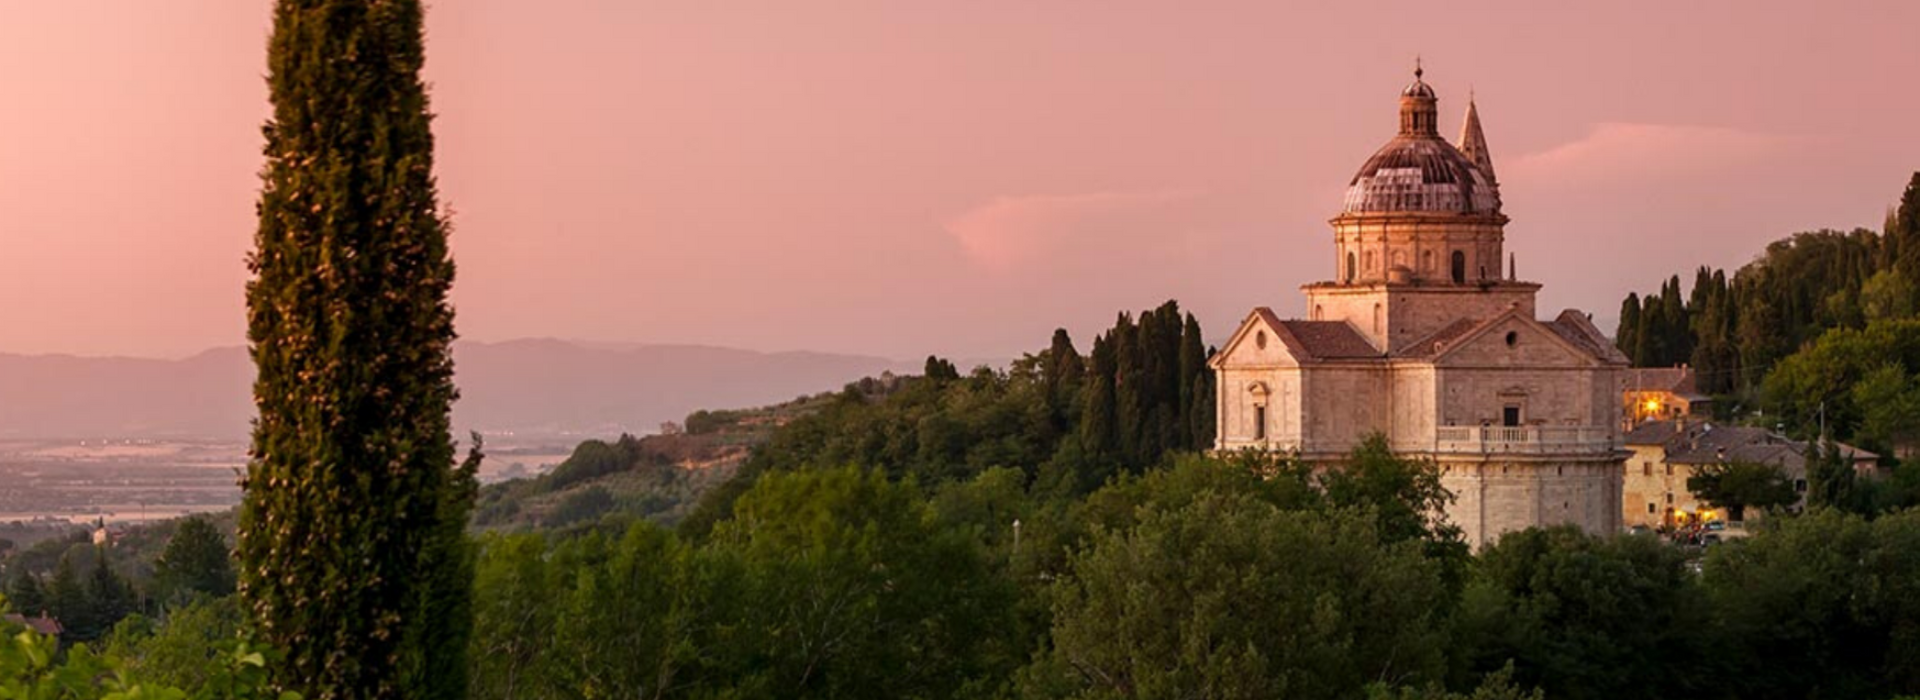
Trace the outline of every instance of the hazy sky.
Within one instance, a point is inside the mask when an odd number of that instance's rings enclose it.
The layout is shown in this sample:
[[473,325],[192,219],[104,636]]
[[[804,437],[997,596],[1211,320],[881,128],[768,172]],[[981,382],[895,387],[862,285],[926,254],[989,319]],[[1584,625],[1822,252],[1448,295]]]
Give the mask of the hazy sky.
[[[533,336],[915,355],[1006,356],[1044,345],[1051,328],[1066,324],[1082,343],[1116,311],[1178,298],[1218,337],[1258,304],[1297,314],[1300,284],[1333,274],[1329,219],[1352,172],[1396,130],[1396,96],[1419,53],[1441,98],[1443,134],[1456,135],[1470,86],[1475,90],[1501,182],[1521,277],[1543,282],[1542,313],[1582,306],[1610,330],[1621,295],[1698,265],[1738,266],[1768,241],[1801,228],[1875,226],[1919,162],[1920,2],[1309,3],[1053,1],[710,2],[439,0],[429,8],[429,57],[442,201],[454,212],[458,323],[463,336],[486,341]],[[175,356],[243,341],[243,256],[252,243],[270,3],[263,0],[0,0],[0,351]]]

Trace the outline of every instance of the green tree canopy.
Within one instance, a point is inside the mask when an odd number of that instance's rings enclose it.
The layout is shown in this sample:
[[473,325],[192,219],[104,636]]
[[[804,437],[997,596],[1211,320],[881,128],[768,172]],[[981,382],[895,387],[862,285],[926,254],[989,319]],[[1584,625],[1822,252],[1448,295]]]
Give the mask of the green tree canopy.
[[1783,469],[1777,465],[1740,461],[1707,464],[1696,468],[1686,480],[1687,489],[1712,507],[1728,509],[1731,520],[1744,522],[1747,508],[1771,509],[1788,507],[1799,500],[1799,495]]
[[155,563],[155,581],[165,597],[178,599],[187,595],[198,594],[220,598],[235,592],[236,580],[231,560],[232,552],[225,537],[208,517],[194,516],[180,520],[165,549]]
[[1463,652],[1459,661],[1474,674],[1491,672],[1511,661],[1522,686],[1540,686],[1552,698],[1616,698],[1652,688],[1687,695],[1713,690],[1706,642],[1701,638],[1709,620],[1698,587],[1687,570],[1685,553],[1650,536],[1595,537],[1570,526],[1509,532],[1479,554],[1461,604],[1458,633]]
[[1183,508],[1147,513],[1136,527],[1099,533],[1087,549],[1073,558],[1070,574],[1054,586],[1053,652],[1028,674],[1029,691],[1039,695],[1084,698],[1180,698],[1352,697],[1373,680],[1415,685],[1442,675],[1445,632],[1438,618],[1445,592],[1438,566],[1424,557],[1417,542],[1383,545],[1373,517],[1360,511],[1284,511],[1250,496],[1205,493]]

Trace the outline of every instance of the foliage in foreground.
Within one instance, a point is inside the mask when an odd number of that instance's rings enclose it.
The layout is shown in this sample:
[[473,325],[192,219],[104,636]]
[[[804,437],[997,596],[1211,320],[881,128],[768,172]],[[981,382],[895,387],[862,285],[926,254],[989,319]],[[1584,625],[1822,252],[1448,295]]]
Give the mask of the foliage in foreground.
[[[116,656],[95,653],[84,644],[61,650],[58,639],[5,623],[0,626],[0,700],[301,700],[297,692],[273,692],[268,668],[271,653],[236,639],[222,645],[212,655],[192,660],[203,676],[193,691],[146,680],[131,672],[128,665]],[[4,598],[0,596],[0,613],[9,610]]]

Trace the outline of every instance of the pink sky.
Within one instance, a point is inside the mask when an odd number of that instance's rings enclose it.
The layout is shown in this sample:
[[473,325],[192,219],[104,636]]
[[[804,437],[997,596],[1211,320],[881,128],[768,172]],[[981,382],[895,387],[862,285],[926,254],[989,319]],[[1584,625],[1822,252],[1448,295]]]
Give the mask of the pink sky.
[[[1584,307],[1610,330],[1621,296],[1698,265],[1738,266],[1772,239],[1804,228],[1877,226],[1920,159],[1918,2],[1311,3],[1299,9],[1272,2],[777,2],[440,0],[429,9],[429,52],[443,201],[454,211],[459,329],[485,341],[531,336],[854,352],[892,356],[1007,356],[1044,345],[1050,329],[1065,324],[1082,344],[1117,311],[1177,298],[1220,336],[1257,304],[1297,314],[1300,285],[1332,274],[1329,219],[1353,170],[1395,130],[1395,100],[1417,52],[1441,97],[1443,133],[1456,134],[1470,85],[1475,88],[1511,218],[1507,239],[1523,277],[1544,283],[1542,313]],[[244,341],[242,257],[251,245],[269,2],[103,0],[91,2],[0,2],[0,351],[177,356]]]

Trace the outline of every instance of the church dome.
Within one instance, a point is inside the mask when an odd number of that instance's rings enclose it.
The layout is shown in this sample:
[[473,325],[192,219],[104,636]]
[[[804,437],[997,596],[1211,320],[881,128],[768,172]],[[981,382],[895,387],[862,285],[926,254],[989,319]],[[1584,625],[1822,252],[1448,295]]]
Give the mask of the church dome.
[[1403,134],[1391,140],[1364,163],[1351,181],[1344,200],[1344,211],[1348,213],[1415,212],[1478,214],[1497,213],[1499,207],[1498,194],[1492,182],[1457,148],[1439,137]]
[[[1400,132],[1369,158],[1351,180],[1343,202],[1345,214],[1405,212],[1473,214],[1498,214],[1500,203],[1489,160],[1485,168],[1476,164],[1476,160],[1440,137],[1437,131],[1437,98],[1431,87],[1422,80],[1423,71],[1416,68],[1414,81],[1400,95]],[[1471,124],[1478,152],[1485,152],[1476,119]]]

